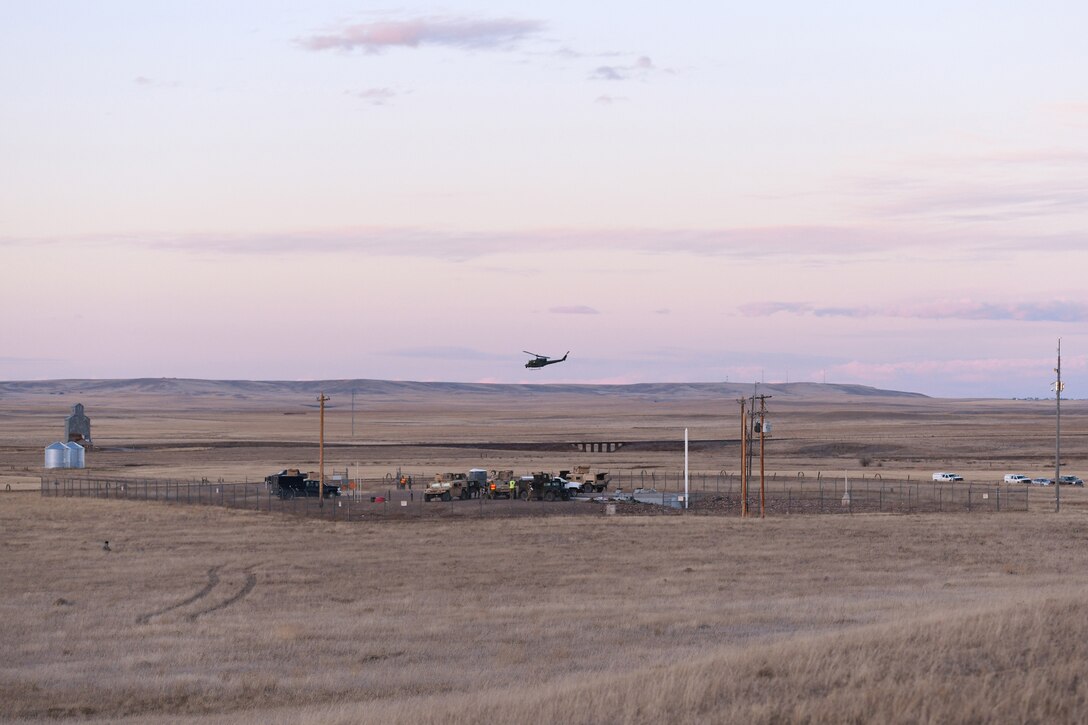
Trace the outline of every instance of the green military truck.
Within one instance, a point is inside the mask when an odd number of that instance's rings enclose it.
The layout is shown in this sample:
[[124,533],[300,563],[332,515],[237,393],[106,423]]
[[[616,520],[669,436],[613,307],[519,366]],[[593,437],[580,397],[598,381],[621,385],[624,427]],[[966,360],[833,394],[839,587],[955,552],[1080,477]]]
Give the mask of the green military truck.
[[551,473],[538,472],[528,476],[519,477],[517,486],[518,498],[523,500],[552,501],[560,500],[565,501],[570,500],[570,494],[562,480],[554,477]]

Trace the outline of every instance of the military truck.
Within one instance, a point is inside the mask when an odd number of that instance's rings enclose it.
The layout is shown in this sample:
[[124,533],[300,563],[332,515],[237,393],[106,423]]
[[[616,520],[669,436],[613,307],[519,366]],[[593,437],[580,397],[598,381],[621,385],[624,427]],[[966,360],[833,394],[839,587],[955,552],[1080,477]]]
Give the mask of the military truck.
[[588,465],[579,465],[568,471],[560,471],[559,476],[567,481],[579,483],[582,493],[601,493],[607,488],[611,480],[608,472],[598,470]]
[[423,493],[425,502],[437,499],[444,501],[449,501],[455,498],[466,500],[473,497],[474,493],[480,489],[479,481],[470,481],[465,473],[453,472],[448,472],[435,475],[434,481],[428,483]]
[[492,470],[489,472],[485,492],[485,497],[492,499],[504,498],[509,499],[516,495],[517,488],[511,489],[509,482],[515,479],[513,470]]
[[552,501],[561,500],[566,501],[570,500],[570,494],[560,479],[556,479],[551,473],[538,472],[528,476],[523,476],[518,479],[518,497],[523,500],[533,500]]
[[[285,469],[279,473],[265,477],[265,483],[270,486],[272,493],[282,499],[289,499],[299,497],[318,497],[320,493],[320,481],[301,473],[298,469]],[[338,484],[326,482],[324,486],[324,497],[328,498],[342,495]]]

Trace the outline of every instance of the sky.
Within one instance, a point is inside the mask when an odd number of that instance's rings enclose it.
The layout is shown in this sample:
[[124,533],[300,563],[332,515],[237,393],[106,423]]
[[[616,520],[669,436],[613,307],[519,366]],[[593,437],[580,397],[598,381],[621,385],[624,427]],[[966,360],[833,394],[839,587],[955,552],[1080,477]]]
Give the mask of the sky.
[[[579,383],[804,381],[860,384],[951,397],[1050,397],[1059,338],[1066,397],[1088,398],[1088,11],[1080,1],[863,3],[859,2],[479,2],[374,4],[361,2],[0,0],[0,379],[165,377]],[[524,351],[571,358],[561,365],[526,371]]]

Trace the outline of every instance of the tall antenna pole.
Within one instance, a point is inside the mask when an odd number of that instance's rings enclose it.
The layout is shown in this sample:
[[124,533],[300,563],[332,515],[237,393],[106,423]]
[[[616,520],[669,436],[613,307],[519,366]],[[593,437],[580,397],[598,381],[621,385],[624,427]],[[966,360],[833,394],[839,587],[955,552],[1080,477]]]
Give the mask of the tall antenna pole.
[[738,402],[740,403],[741,439],[741,517],[747,517],[747,453],[746,448],[747,436],[747,422],[745,412],[746,400],[742,398]]
[[321,392],[318,398],[320,409],[319,457],[319,506],[323,507],[324,496],[323,492],[324,486],[324,423],[325,403],[330,399]]
[[685,428],[684,435],[684,509],[689,509],[689,504],[689,439],[688,428]]
[[351,410],[351,430],[352,442],[355,438],[355,396],[356,392],[354,388],[352,389]]
[[1056,447],[1055,470],[1055,494],[1056,512],[1060,512],[1061,467],[1061,431],[1060,404],[1063,387],[1061,380],[1061,352],[1060,339],[1059,337],[1057,352],[1057,366],[1055,370],[1057,375],[1056,382],[1054,386],[1056,394]]
[[766,396],[760,396],[760,514],[761,518],[765,518],[765,465],[764,452],[765,430],[765,400]]

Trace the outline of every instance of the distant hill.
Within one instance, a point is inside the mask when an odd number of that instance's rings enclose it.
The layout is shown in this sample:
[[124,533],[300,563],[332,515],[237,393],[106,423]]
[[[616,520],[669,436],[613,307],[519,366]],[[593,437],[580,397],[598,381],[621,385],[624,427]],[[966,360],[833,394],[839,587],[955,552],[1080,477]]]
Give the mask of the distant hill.
[[[96,380],[83,379],[0,382],[0,395],[10,396],[78,394],[140,394],[186,396],[216,396],[281,397],[287,395],[316,395],[322,391],[330,395],[351,395],[409,397],[433,395],[502,395],[506,396],[559,394],[591,396],[641,397],[659,400],[679,400],[716,397],[737,398],[753,394],[753,385],[742,383],[644,383],[620,385],[586,384],[502,384],[368,380],[279,381],[213,380],[178,378],[137,378]],[[830,400],[863,397],[925,398],[924,394],[881,389],[860,385],[799,382],[782,384],[761,384],[757,392],[781,398],[800,400]]]

